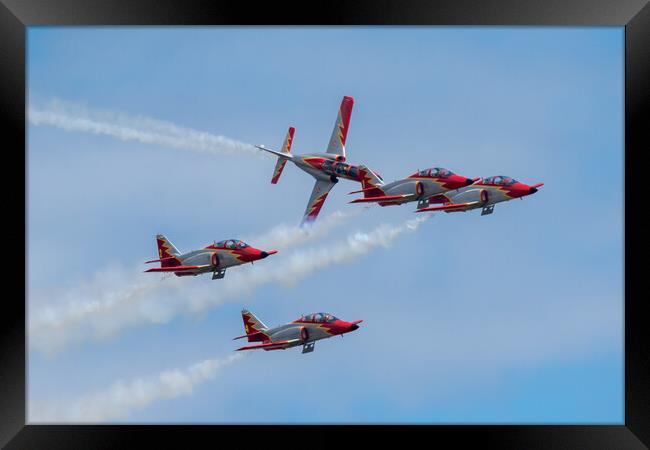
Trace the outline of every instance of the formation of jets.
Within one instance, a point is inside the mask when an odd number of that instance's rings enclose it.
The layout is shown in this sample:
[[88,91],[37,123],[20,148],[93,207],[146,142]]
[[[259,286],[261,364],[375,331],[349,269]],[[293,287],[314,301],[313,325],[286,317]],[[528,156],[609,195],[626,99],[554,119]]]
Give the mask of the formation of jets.
[[[378,173],[363,165],[354,165],[346,162],[346,143],[354,101],[353,97],[345,96],[342,100],[328,145],[324,153],[295,154],[291,151],[296,128],[290,127],[280,150],[274,150],[261,145],[255,147],[277,156],[277,160],[271,180],[271,184],[277,184],[287,162],[291,162],[315,178],[315,183],[300,225],[312,224],[318,216],[331,189],[341,178],[360,183],[362,188],[348,194],[363,194],[349,203],[376,203],[382,207],[417,202],[416,212],[458,212],[481,208],[481,216],[493,213],[495,204],[535,194],[544,183],[528,185],[506,176],[495,176],[484,178],[468,178],[441,167],[419,170],[405,178],[386,183]],[[212,272],[212,280],[224,278],[227,268],[260,260],[278,252],[276,250],[262,251],[236,239],[229,239],[214,243],[198,250],[182,253],[163,235],[159,233],[156,237],[159,258],[145,263],[160,263],[160,267],[151,268],[145,271],[174,273],[177,277],[198,275]],[[245,334],[234,339],[246,339],[257,344],[240,347],[237,351],[258,349],[271,350],[285,349],[302,345],[302,354],[314,351],[315,341],[351,332],[359,328],[360,320],[349,322],[339,319],[328,313],[316,313],[303,316],[289,323],[272,328],[268,327],[249,311],[242,310]]]
[[300,168],[314,177],[316,182],[306,208],[301,225],[314,223],[332,187],[342,178],[361,183],[361,190],[353,191],[349,194],[363,193],[363,197],[351,201],[350,203],[376,203],[382,206],[399,205],[410,202],[417,202],[417,212],[443,211],[448,212],[461,211],[482,208],[482,215],[491,214],[496,203],[534,194],[543,183],[530,186],[505,176],[497,176],[486,178],[469,178],[454,173],[447,169],[438,167],[418,171],[405,178],[388,183],[376,172],[363,165],[354,165],[346,162],[346,152],[345,148],[354,101],[353,97],[345,96],[342,100],[326,152],[300,155],[291,154],[291,149],[296,128],[290,127],[281,150],[277,151],[261,145],[255,147],[271,153],[278,157],[271,182],[277,184],[286,162],[291,161]]

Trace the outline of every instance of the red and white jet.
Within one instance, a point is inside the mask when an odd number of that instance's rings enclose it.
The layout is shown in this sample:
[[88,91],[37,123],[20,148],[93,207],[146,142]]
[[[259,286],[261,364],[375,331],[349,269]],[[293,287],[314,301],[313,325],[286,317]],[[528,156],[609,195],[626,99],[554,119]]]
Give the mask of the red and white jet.
[[241,347],[236,351],[257,349],[272,350],[281,350],[301,345],[303,346],[302,354],[314,351],[315,341],[351,332],[359,328],[358,324],[363,320],[349,322],[339,319],[328,313],[318,313],[305,315],[294,321],[274,328],[269,328],[252,313],[246,310],[241,310],[246,334],[233,339],[247,338],[249,342],[261,342],[260,344]]
[[429,203],[441,203],[443,205],[420,208],[415,212],[438,211],[451,212],[466,211],[478,208],[482,208],[482,215],[492,214],[495,203],[502,202],[531,195],[537,192],[539,187],[543,186],[545,183],[539,183],[531,186],[520,182],[510,177],[504,176],[495,176],[491,177],[479,179],[473,184],[453,195],[443,194],[430,199]]
[[277,183],[287,161],[291,161],[297,166],[314,177],[316,182],[300,225],[315,221],[331,188],[337,183],[339,178],[343,178],[355,181],[360,181],[359,167],[346,163],[345,145],[354,101],[353,97],[345,96],[342,100],[332,134],[327,148],[326,153],[318,153],[298,155],[292,154],[291,150],[295,128],[289,128],[281,151],[272,150],[262,145],[255,147],[273,154],[278,157],[271,182],[273,184]]
[[384,183],[383,179],[376,173],[361,164],[360,167],[362,190],[350,192],[350,194],[363,192],[364,197],[353,200],[349,203],[363,203],[372,202],[377,203],[381,206],[400,205],[409,202],[418,201],[418,208],[428,206],[430,198],[446,192],[471,185],[476,180],[452,173],[450,170],[442,168],[432,168],[418,171],[408,177],[388,183]]
[[188,252],[183,254],[162,234],[156,236],[159,259],[148,261],[146,263],[160,262],[160,267],[146,270],[145,272],[172,272],[177,276],[194,276],[213,271],[212,280],[224,278],[226,268],[256,261],[278,252],[276,250],[268,251],[263,251],[252,247],[240,240],[232,239],[215,242],[201,249]]

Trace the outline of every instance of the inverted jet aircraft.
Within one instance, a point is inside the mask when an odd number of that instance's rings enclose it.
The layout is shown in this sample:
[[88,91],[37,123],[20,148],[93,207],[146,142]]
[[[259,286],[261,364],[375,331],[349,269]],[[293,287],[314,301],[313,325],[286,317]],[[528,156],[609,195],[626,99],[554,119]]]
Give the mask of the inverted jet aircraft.
[[273,150],[262,145],[255,147],[271,153],[278,157],[271,181],[272,185],[277,183],[287,161],[291,161],[297,166],[314,177],[316,182],[302,220],[301,225],[315,221],[331,188],[337,183],[339,178],[343,178],[355,181],[360,181],[359,170],[357,166],[346,163],[345,145],[354,101],[353,97],[345,96],[342,100],[332,134],[327,148],[326,153],[319,153],[296,155],[291,153],[291,149],[295,128],[289,127],[283,146],[280,151]]
[[456,190],[474,183],[478,179],[472,179],[452,173],[449,169],[435,168],[417,171],[408,177],[388,183],[384,182],[379,175],[361,164],[359,167],[361,178],[362,190],[350,192],[350,194],[363,192],[364,197],[353,200],[349,203],[356,203],[377,202],[380,206],[399,205],[409,202],[418,201],[418,208],[428,207],[430,198],[452,190]]
[[213,273],[212,280],[224,278],[226,268],[256,261],[278,252],[276,250],[268,251],[263,251],[252,247],[240,240],[232,239],[215,242],[201,249],[188,252],[182,254],[163,234],[156,235],[159,259],[148,261],[146,263],[160,262],[160,267],[149,269],[144,272],[173,272],[177,276],[194,276],[209,272]]
[[241,347],[236,351],[257,349],[272,350],[281,350],[301,345],[303,346],[302,353],[308,353],[314,350],[315,341],[351,332],[359,328],[358,324],[363,320],[347,322],[337,318],[327,313],[318,313],[305,315],[294,321],[274,328],[269,328],[252,313],[246,310],[241,310],[246,334],[233,339],[247,338],[249,342],[262,342],[259,344]]
[[473,184],[452,195],[442,194],[438,197],[430,199],[430,203],[441,203],[443,205],[420,208],[415,212],[436,211],[453,212],[462,211],[466,211],[478,208],[482,208],[482,215],[492,214],[495,203],[507,201],[517,198],[521,198],[536,193],[544,183],[540,183],[530,186],[507,176],[494,176],[480,179]]

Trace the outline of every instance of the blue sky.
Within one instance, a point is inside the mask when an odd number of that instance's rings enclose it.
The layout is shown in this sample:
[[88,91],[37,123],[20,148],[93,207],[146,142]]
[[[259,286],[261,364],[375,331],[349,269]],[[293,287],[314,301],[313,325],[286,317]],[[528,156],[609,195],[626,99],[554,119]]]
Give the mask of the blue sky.
[[[274,283],[196,314],[180,314],[157,323],[128,327],[107,339],[79,339],[54,354],[29,351],[29,404],[62,401],[105,389],[111,384],[230,355],[236,346],[230,339],[243,333],[239,309],[247,306],[271,326],[292,320],[304,313],[324,310],[348,320],[365,319],[360,330],[343,338],[317,342],[315,352],[304,356],[297,350],[255,353],[229,366],[188,394],[154,402],[114,420],[122,422],[529,423],[623,423],[623,28],[427,27],[284,28],[280,27],[96,28],[31,27],[28,31],[28,104],[48,105],[52,98],[132,117],[143,116],[253,144],[279,147],[288,126],[296,126],[294,153],[324,151],[343,94],[356,98],[347,143],[348,161],[376,168],[388,182],[426,167],[441,166],[468,177],[505,174],[529,184],[546,183],[534,197],[497,205],[493,215],[481,217],[479,212],[435,215],[419,229],[347,263],[330,265],[290,286]],[[314,180],[293,166],[287,166],[278,185],[269,185],[274,163],[271,158],[191,152],[29,123],[27,164],[28,276],[29,314],[116,271],[133,271],[155,256],[154,234],[162,231],[183,251],[229,237],[257,236],[281,223],[292,225],[301,219]],[[388,208],[372,207],[304,248],[337,246],[353,233],[414,219],[413,205]],[[347,205],[356,186],[344,180],[332,190],[319,219],[337,211],[351,212],[360,205]],[[216,294],[225,286],[206,278],[185,279],[190,296],[196,286]],[[261,273],[284,258],[283,252],[254,266]],[[104,281],[119,290],[120,275]],[[181,302],[176,291],[164,302]],[[93,302],[90,287],[83,301]]]

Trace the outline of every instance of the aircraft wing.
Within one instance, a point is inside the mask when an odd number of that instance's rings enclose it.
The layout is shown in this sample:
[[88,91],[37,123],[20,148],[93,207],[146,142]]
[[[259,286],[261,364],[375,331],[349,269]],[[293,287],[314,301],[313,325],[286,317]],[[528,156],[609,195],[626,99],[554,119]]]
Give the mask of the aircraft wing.
[[342,101],[340,107],[326,152],[332,154],[340,155],[345,157],[345,145],[352,111],[354,103],[354,99],[348,96],[344,96]]
[[177,266],[172,266],[153,268],[147,270],[144,272],[168,272],[185,271],[205,268],[211,266],[207,265],[203,265],[199,266],[194,265],[192,266],[181,265]]
[[293,339],[289,340],[279,341],[265,343],[256,345],[246,346],[236,349],[236,351],[259,349],[261,348],[267,350],[271,350],[282,349],[286,348],[292,344],[300,341],[300,339]]
[[485,203],[480,201],[474,201],[476,202],[461,203],[453,204],[455,203],[450,203],[442,205],[418,209],[416,212],[437,211],[465,211],[472,208],[476,206]]
[[330,190],[336,184],[328,180],[326,181],[317,179],[315,183],[314,187],[302,220],[301,225],[315,221],[321,209]]
[[411,197],[415,197],[416,194],[404,194],[402,195],[385,196],[369,197],[359,198],[351,201],[348,203],[358,203],[371,202],[392,201],[396,201],[403,200],[407,199]]

